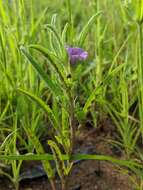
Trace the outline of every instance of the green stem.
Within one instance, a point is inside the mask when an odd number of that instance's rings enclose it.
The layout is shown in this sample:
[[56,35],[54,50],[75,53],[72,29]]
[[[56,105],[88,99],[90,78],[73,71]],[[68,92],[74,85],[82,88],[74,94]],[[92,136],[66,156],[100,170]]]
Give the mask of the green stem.
[[19,190],[19,182],[16,182],[15,185],[15,190]]
[[138,92],[139,108],[140,120],[141,126],[141,130],[142,136],[143,138],[143,48],[142,41],[143,37],[142,30],[142,24],[140,23],[138,23],[138,30],[139,34],[138,43]]
[[71,89],[70,96],[70,123],[71,137],[71,145],[70,154],[72,154],[74,150],[75,144],[75,139],[76,141],[75,136],[76,131],[75,116],[75,112],[74,114],[75,110],[74,99],[72,92],[72,91]]
[[71,44],[72,40],[73,26],[73,22],[72,13],[71,0],[67,0],[67,4],[68,14],[68,18],[70,26],[69,31],[69,41]]
[[62,190],[68,190],[67,183],[67,179],[66,178],[62,180]]
[[[96,36],[97,34],[96,38],[97,36],[96,42],[97,40],[97,48],[98,58],[98,62],[96,72],[96,78],[97,76],[96,81],[96,85],[97,87],[100,82],[102,78],[102,48],[101,33],[102,33],[101,30],[101,17],[100,15],[97,19],[97,25]],[[96,3],[96,12],[100,11],[100,0],[97,0]]]

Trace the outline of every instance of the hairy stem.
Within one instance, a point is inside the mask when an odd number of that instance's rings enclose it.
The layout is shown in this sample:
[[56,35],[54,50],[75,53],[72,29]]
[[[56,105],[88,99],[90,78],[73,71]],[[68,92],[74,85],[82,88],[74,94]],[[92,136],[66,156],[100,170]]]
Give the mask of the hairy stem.
[[76,131],[75,116],[75,107],[74,98],[72,94],[72,91],[70,94],[70,122],[71,136],[71,145],[70,154],[72,154],[74,150],[75,144],[75,139],[76,141],[75,136]]

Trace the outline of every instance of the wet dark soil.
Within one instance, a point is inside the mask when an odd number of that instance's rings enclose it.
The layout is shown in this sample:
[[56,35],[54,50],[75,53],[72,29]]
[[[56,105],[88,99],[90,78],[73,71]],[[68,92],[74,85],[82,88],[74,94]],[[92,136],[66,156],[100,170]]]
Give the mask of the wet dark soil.
[[[86,161],[81,161],[74,164],[72,171],[68,179],[69,190],[134,190],[133,185],[131,185],[130,181],[128,176],[120,172],[118,167],[111,163],[104,161],[88,160]],[[123,158],[122,152],[107,142],[111,139],[116,139],[116,132],[112,124],[107,121],[107,125],[101,126],[97,129],[85,127],[81,128],[79,135],[77,135],[77,139],[76,152],[80,152],[94,154],[100,154],[113,156],[120,159],[122,156]],[[20,186],[20,190],[51,190],[48,180],[44,174],[39,177],[21,181]],[[14,190],[13,186],[6,179],[0,178],[0,190]],[[57,176],[56,185],[57,183],[57,190],[61,190],[60,186],[60,182]]]

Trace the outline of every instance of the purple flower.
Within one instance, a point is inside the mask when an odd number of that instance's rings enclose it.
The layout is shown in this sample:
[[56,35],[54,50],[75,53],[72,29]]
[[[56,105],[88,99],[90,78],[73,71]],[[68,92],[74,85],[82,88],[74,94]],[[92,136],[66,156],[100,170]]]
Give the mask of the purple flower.
[[88,52],[83,50],[83,49],[76,47],[66,47],[68,54],[70,58],[70,62],[71,64],[75,64],[79,61],[83,61],[87,59],[88,55]]

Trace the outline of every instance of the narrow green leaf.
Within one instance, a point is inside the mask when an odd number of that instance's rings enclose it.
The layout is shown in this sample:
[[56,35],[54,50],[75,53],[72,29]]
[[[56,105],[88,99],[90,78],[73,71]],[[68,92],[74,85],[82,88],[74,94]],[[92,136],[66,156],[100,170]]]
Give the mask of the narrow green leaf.
[[54,127],[57,126],[58,126],[58,124],[54,115],[51,109],[43,100],[31,93],[25,90],[18,88],[17,90],[25,95],[31,99],[39,105],[47,114],[51,116],[52,120],[53,121],[50,121],[54,123]]
[[64,68],[63,64],[57,64],[53,59],[50,53],[47,49],[40,45],[37,45],[33,44],[29,46],[29,47],[34,49],[38,51],[44,55],[52,65],[58,74],[60,78],[62,83],[64,84],[65,88],[68,88],[68,84],[67,84],[68,82],[65,76],[66,76],[66,73],[64,72],[65,68]]
[[[80,154],[73,155],[71,156],[63,154],[62,155],[62,160],[69,160],[69,159],[74,161],[75,160],[95,160],[104,161],[108,161],[121,166],[127,167],[131,169],[135,169],[133,168],[135,167],[142,169],[141,168],[143,169],[143,166],[139,163],[132,160],[123,160],[114,158],[109,156],[99,155]],[[44,161],[48,160],[49,161],[54,159],[53,155],[51,154],[28,154],[24,155],[0,155],[0,160],[46,160]]]
[[66,42],[67,32],[69,28],[69,23],[66,23],[62,32],[62,43],[65,44]]
[[60,48],[61,52],[63,52],[63,47],[64,47],[61,39],[58,33],[55,28],[56,27],[51,26],[53,25],[47,24],[46,23],[45,28],[50,30],[54,35],[57,40],[58,43]]
[[20,49],[22,52],[33,66],[36,70],[42,79],[44,80],[51,91],[51,92],[57,96],[60,96],[58,95],[62,92],[61,91],[60,87],[51,80],[49,76],[48,78],[48,74],[46,74],[44,70],[42,68],[40,64],[40,63],[37,62],[23,46],[21,46]]
[[34,25],[31,30],[30,35],[30,36],[34,36],[33,35],[35,31],[38,27],[40,24],[42,20],[45,16],[48,10],[47,6],[43,12],[42,10],[42,14],[41,14],[38,19],[34,24]]
[[59,148],[55,142],[51,140],[49,140],[48,143],[52,151],[54,160],[55,161],[57,170],[59,175],[62,180],[63,177],[63,173],[65,170],[65,165],[62,158],[62,154]]
[[100,86],[98,87],[94,90],[93,91],[85,103],[85,104],[83,108],[84,113],[87,113],[88,109],[91,105],[97,94],[99,94],[101,89]]
[[85,40],[89,30],[92,26],[95,20],[101,13],[101,11],[98,12],[89,19],[89,20],[82,30],[78,38],[78,46],[81,47],[82,47],[83,44]]
[[[25,130],[28,136],[32,142],[32,143],[34,146],[37,154],[45,154],[45,151],[41,143],[38,138],[33,132],[31,129],[32,128],[25,128]],[[54,177],[54,172],[51,166],[51,163],[47,160],[48,161],[43,160],[42,163],[45,170],[47,174],[50,179]]]

